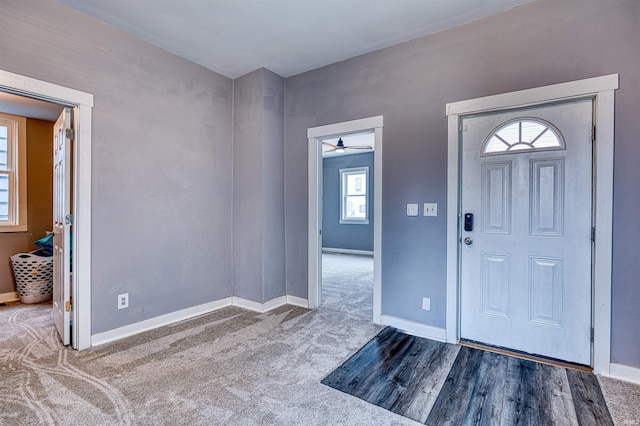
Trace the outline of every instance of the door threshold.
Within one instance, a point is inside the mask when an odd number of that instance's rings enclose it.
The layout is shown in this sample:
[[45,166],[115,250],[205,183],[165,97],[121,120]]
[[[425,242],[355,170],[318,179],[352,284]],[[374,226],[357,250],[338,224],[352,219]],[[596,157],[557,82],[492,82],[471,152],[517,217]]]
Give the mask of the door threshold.
[[580,364],[572,363],[570,362],[527,353],[511,349],[489,345],[478,342],[460,339],[458,343],[460,345],[495,353],[545,364],[563,368],[592,373],[593,369],[592,367]]

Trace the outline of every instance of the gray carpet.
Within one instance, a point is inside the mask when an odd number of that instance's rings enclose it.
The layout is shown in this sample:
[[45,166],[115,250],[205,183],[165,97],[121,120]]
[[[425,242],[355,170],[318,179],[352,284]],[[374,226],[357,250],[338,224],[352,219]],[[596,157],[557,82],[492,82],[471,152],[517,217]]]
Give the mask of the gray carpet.
[[312,311],[286,305],[264,315],[233,307],[85,351],[75,351],[61,346],[50,318],[51,304],[28,306],[12,303],[0,310],[0,425],[70,424],[93,425],[147,424],[152,425],[237,425],[414,424],[410,420],[322,385],[319,381],[374,336],[381,328],[359,317],[328,309]]
[[[323,385],[319,382],[375,336],[382,328],[371,323],[370,317],[358,313],[370,308],[361,307],[353,315],[348,308],[350,301],[333,300],[314,312],[286,305],[264,315],[232,307],[81,352],[61,347],[50,316],[51,304],[31,305],[12,303],[0,308],[0,425],[72,424],[77,425],[361,425],[408,425],[416,422]],[[604,379],[603,391],[615,424],[640,424],[640,386]]]
[[333,253],[323,253],[322,258],[322,307],[340,311],[372,320],[373,316],[373,256],[368,256]]

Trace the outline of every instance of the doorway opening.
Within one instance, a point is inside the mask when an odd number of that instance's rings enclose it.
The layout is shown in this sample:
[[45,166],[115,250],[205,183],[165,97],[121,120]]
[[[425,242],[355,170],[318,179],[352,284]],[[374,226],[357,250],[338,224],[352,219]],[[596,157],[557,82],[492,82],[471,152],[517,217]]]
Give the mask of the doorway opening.
[[60,291],[54,290],[54,301],[58,295],[60,303],[57,304],[62,315],[59,330],[63,342],[78,350],[91,347],[91,114],[93,103],[93,95],[65,87],[24,76],[0,70],[0,93],[12,96],[23,103],[43,106],[47,105],[67,111],[69,119],[73,118],[73,130],[61,130],[62,139],[74,142],[66,144],[68,150],[66,170],[61,172],[60,181],[67,181],[67,203],[69,208],[61,218],[63,222],[66,236],[60,252],[69,266],[71,257],[70,230],[73,229],[73,273],[59,281],[66,294],[61,296]]
[[24,316],[28,316],[37,303],[39,310],[52,310],[51,285],[56,267],[53,254],[53,180],[54,124],[63,109],[61,105],[7,93],[0,91],[0,222],[0,257],[3,261],[0,267],[0,301],[4,301],[9,312],[21,312],[15,316],[17,322]]
[[[340,303],[349,304],[347,300],[339,300],[344,297],[343,291],[329,283],[332,274],[334,279],[341,274],[340,267],[345,274],[340,280],[350,280],[345,265],[358,263],[362,282],[366,282],[367,261],[372,263],[372,275],[371,310],[364,314],[372,318],[374,323],[380,323],[381,303],[381,256],[382,138],[383,116],[362,119],[312,128],[308,129],[309,151],[309,252],[309,274],[308,293],[309,307],[316,310],[323,302],[323,247],[326,254],[326,264],[327,292],[325,300],[329,303]],[[340,237],[324,245],[323,208],[324,204],[323,151],[334,151],[340,138],[344,139],[343,144],[347,146],[367,145],[373,148],[369,158],[372,168],[362,165],[350,167],[337,165],[336,174],[333,175],[337,195],[332,199],[334,203],[332,224],[360,229],[360,233],[364,233],[365,226],[372,222],[373,246],[331,247],[331,244],[344,246],[345,242],[339,242]],[[357,290],[357,285],[353,290],[366,299],[366,286]],[[347,155],[355,160],[337,160],[346,162],[355,161],[356,157]],[[373,201],[367,201],[367,194],[373,197]],[[357,142],[358,137],[364,140]],[[365,257],[373,255],[373,259]],[[358,258],[348,256],[363,256]]]
[[375,185],[374,180],[375,169],[374,132],[368,131],[363,133],[340,135],[321,140],[323,152],[322,165],[322,258],[321,305],[331,309],[338,310],[369,319],[373,319],[373,240],[375,217],[373,210]]

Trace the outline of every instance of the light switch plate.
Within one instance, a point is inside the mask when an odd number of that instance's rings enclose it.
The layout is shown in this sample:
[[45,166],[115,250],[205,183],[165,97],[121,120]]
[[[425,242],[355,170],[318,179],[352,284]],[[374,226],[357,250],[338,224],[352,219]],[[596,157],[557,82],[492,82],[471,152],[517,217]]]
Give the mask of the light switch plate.
[[418,216],[418,204],[407,204],[407,216],[414,217]]
[[424,203],[423,210],[423,215],[426,216],[437,216],[437,203]]

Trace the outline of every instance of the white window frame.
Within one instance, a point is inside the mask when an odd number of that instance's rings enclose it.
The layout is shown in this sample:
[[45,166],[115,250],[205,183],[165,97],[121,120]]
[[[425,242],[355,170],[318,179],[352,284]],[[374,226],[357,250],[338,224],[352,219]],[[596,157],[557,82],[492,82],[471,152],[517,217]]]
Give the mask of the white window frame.
[[0,220],[0,233],[15,232],[24,232],[28,230],[27,219],[27,171],[26,132],[26,118],[2,113],[0,113],[0,125],[8,127],[7,138],[7,166],[8,170],[0,170],[0,175],[5,175],[9,177],[8,220]]
[[[339,169],[340,177],[340,224],[369,224],[369,195],[370,191],[368,183],[369,183],[369,166],[363,166],[361,167],[347,168]],[[348,218],[346,214],[346,209],[347,197],[355,195],[362,196],[358,194],[348,194],[346,177],[350,175],[361,174],[364,172],[365,176],[365,186],[366,190],[364,195],[365,199],[365,219],[353,218]]]

